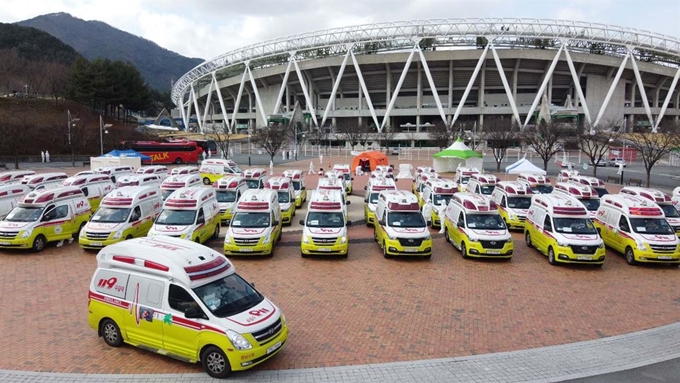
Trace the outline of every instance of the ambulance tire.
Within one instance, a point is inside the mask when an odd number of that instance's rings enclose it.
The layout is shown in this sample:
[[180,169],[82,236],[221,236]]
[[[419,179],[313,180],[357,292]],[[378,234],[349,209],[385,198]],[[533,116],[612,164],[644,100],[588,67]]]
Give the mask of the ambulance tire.
[[213,346],[210,346],[205,349],[201,355],[201,363],[206,373],[213,378],[222,379],[227,377],[231,373],[229,361],[223,351],[217,347]]
[[213,234],[212,239],[216,239],[219,238],[220,232],[220,224],[217,224],[215,230]]
[[100,333],[107,345],[114,347],[120,347],[123,343],[123,339],[119,328],[117,324],[111,319],[107,318],[101,322],[100,327]]
[[306,258],[309,256],[305,254],[304,254],[301,250],[301,258]]
[[125,240],[129,240],[133,239],[133,236],[131,235],[127,235],[129,236],[126,236]]
[[203,180],[202,179],[204,185],[210,185],[210,180],[206,177],[204,177]]
[[78,231],[72,235],[72,237],[74,240],[78,239],[81,231],[82,231],[86,224],[84,221],[80,226]]
[[627,246],[624,255],[627,263],[632,266],[637,265],[638,263],[635,259],[633,249],[629,246]]
[[46,238],[41,234],[34,239],[32,247],[32,251],[38,253],[36,252],[41,252],[46,246]]
[[557,266],[558,264],[557,260],[556,262],[554,251],[552,247],[549,247],[548,250],[548,260],[550,265]]
[[467,249],[464,241],[461,241],[461,252],[462,256],[464,259],[468,259],[470,258],[467,254]]
[[447,229],[445,229],[445,239],[447,243],[451,243],[451,240]]
[[531,240],[531,236],[529,232],[527,231],[525,234],[525,240],[527,247],[532,248],[533,248],[533,245]]
[[387,259],[391,258],[391,255],[387,253],[387,247],[385,242],[383,242],[383,255],[385,259]]

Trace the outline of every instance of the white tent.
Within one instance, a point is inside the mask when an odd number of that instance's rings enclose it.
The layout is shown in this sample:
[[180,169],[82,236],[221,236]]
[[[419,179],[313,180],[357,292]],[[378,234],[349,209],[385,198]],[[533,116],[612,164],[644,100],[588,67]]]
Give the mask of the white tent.
[[470,149],[459,137],[450,147],[438,153],[434,154],[433,159],[433,167],[435,171],[439,173],[450,172],[455,172],[458,167],[462,166],[480,169],[482,168],[483,160],[483,155]]
[[541,175],[546,175],[546,171],[536,166],[525,158],[523,158],[512,164],[505,167],[505,174],[512,174],[527,173]]

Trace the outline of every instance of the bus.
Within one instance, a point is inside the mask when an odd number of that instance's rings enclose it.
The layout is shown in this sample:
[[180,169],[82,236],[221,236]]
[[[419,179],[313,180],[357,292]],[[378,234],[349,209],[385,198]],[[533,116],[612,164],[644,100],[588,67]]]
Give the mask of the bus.
[[151,163],[156,164],[169,164],[196,163],[200,162],[201,154],[203,150],[195,141],[185,140],[175,140],[171,142],[143,141],[128,141],[123,144],[125,149],[131,149],[151,157]]
[[209,152],[211,156],[218,155],[216,142],[213,140],[191,139],[186,139],[188,140],[196,142],[199,147],[204,151],[207,153]]

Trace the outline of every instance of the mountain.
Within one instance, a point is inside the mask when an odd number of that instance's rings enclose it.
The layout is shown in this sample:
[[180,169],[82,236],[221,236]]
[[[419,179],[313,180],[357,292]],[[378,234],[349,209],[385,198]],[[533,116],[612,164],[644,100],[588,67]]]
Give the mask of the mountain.
[[30,61],[53,62],[66,65],[72,64],[75,59],[81,55],[71,47],[50,34],[34,28],[10,24],[0,23],[0,51],[5,50],[14,50],[19,57]]
[[151,87],[160,91],[166,91],[170,89],[172,83],[191,69],[204,61],[198,58],[188,58],[163,48],[153,42],[120,30],[100,21],[87,21],[76,18],[66,13],[52,13],[16,23],[22,26],[33,27],[46,32],[72,47],[83,56],[90,60],[98,57],[117,61],[129,62],[136,67]]

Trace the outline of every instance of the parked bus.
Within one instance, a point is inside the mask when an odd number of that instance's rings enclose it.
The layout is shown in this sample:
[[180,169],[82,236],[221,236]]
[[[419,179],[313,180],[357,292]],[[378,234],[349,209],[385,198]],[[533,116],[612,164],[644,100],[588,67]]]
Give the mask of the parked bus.
[[167,164],[198,163],[203,150],[195,141],[183,140],[177,140],[170,142],[142,141],[129,141],[124,143],[124,148],[133,150],[151,157],[151,163],[156,164]]

